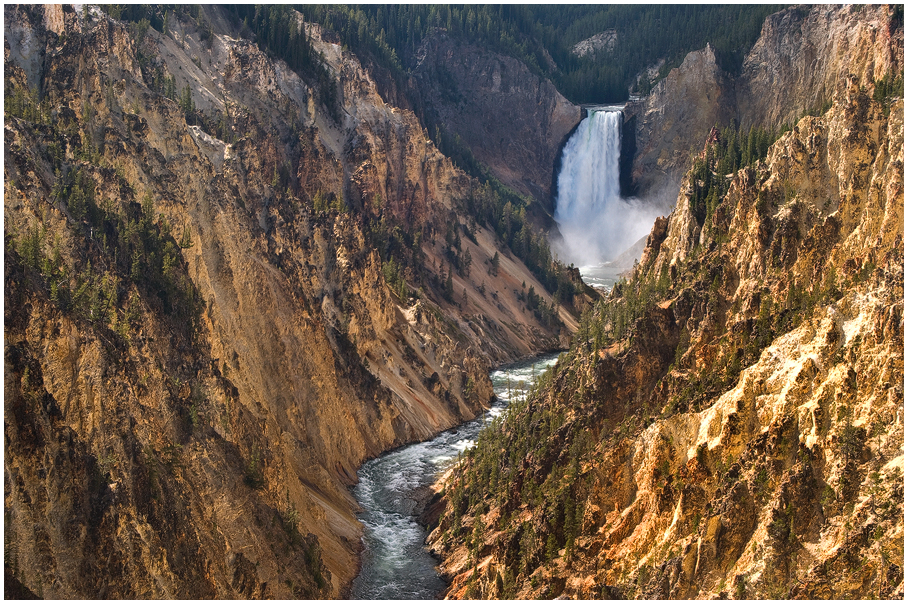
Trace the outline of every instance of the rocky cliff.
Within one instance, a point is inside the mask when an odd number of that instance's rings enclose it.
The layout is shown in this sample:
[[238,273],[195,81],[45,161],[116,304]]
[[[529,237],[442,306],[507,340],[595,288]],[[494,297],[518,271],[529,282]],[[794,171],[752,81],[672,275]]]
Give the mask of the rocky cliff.
[[553,172],[558,154],[568,135],[582,118],[581,108],[568,102],[548,80],[535,75],[521,61],[457,40],[440,30],[424,41],[418,52],[412,78],[430,123],[438,124],[452,135],[457,135],[478,161],[485,165],[495,177],[522,194],[532,196],[551,212],[553,197]]
[[730,78],[718,67],[713,49],[708,46],[702,50],[689,53],[679,67],[671,70],[665,79],[661,80],[644,100],[629,103],[626,114],[634,124],[633,134],[636,142],[636,149],[631,176],[637,188],[645,193],[655,192],[667,183],[678,183],[684,170],[689,167],[690,151],[693,141],[702,141],[713,126],[727,124],[733,115],[733,107],[726,95],[732,87]]
[[[5,121],[5,566],[8,587],[50,598],[338,597],[357,571],[360,529],[349,487],[361,462],[399,444],[428,436],[474,415],[490,398],[489,366],[563,344],[575,322],[525,266],[465,207],[483,191],[435,148],[412,113],[386,105],[364,67],[317,28],[301,23],[337,90],[338,106],[325,106],[323,90],[238,35],[227,16],[214,8],[172,14],[165,35],[139,22],[127,26],[92,7],[76,12],[69,6],[6,6],[5,13],[6,116]],[[539,293],[530,309],[524,285]]]
[[643,192],[656,192],[667,183],[678,183],[692,160],[690,149],[697,147],[713,126],[724,127],[733,119],[746,129],[755,124],[775,132],[784,124],[792,124],[808,113],[816,113],[827,106],[842,78],[849,74],[858,78],[859,85],[870,87],[889,73],[902,72],[904,64],[902,50],[904,45],[901,7],[888,5],[846,6],[817,5],[789,8],[769,16],[765,21],[759,38],[746,57],[740,74],[730,75],[720,69],[711,48],[693,52],[643,99],[629,104],[627,114],[634,119],[637,149],[633,170],[634,181]]
[[[699,206],[700,173],[686,175],[674,212],[655,224],[635,275],[583,321],[572,349],[540,383],[528,401],[514,405],[498,428],[483,435],[473,453],[444,481],[445,507],[429,540],[451,582],[447,597],[710,598],[903,598],[904,529],[904,263],[903,100],[874,90],[883,65],[836,79],[831,108],[819,117],[805,117],[770,147],[768,156],[730,175],[727,191],[713,208]],[[714,138],[699,157],[713,168]],[[847,57],[846,65],[872,65],[871,58]],[[856,45],[853,52],[873,54],[867,46]]]
[[894,5],[827,5],[791,8],[770,16],[765,20],[760,38],[745,59],[735,93],[739,119],[744,126],[758,124],[775,129],[786,123],[792,124],[806,113],[821,107],[831,101],[842,77],[854,74],[860,86],[869,87],[889,73],[903,70],[904,34],[901,7]]

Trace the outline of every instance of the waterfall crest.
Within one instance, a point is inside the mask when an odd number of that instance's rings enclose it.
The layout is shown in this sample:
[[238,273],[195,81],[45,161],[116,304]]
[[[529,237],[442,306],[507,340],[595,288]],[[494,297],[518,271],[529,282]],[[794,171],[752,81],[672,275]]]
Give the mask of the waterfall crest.
[[617,109],[591,110],[564,147],[561,168],[558,177],[555,217],[563,239],[554,243],[555,250],[565,259],[579,265],[591,265],[610,260],[624,251],[648,232],[655,217],[654,210],[646,208],[635,199],[623,199],[620,194],[619,169],[623,113]]

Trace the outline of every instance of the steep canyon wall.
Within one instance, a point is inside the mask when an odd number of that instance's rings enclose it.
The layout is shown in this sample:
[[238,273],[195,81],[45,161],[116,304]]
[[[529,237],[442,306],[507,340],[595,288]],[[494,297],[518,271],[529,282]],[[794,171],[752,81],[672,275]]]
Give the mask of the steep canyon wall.
[[869,87],[889,73],[900,73],[903,69],[904,36],[899,7],[892,5],[819,5],[789,8],[769,16],[764,22],[760,37],[745,59],[740,74],[727,74],[719,68],[712,47],[693,52],[643,99],[628,105],[628,118],[634,117],[637,149],[632,176],[641,191],[655,193],[668,183],[678,183],[692,160],[691,149],[697,149],[714,125],[722,129],[734,118],[745,130],[756,124],[775,132],[784,124],[792,124],[809,112],[816,113],[830,102],[843,77],[850,74],[857,77],[860,85]]
[[[349,489],[360,462],[394,446],[425,437],[475,415],[491,397],[490,366],[566,344],[574,319],[562,308],[562,321],[544,322],[527,307],[522,286],[534,287],[544,305],[553,302],[543,285],[486,229],[467,218],[463,203],[478,186],[438,152],[412,113],[385,104],[366,70],[351,53],[326,40],[319,28],[301,23],[324,60],[341,103],[331,110],[316,86],[235,33],[226,14],[207,6],[199,19],[172,18],[166,34],[116,21],[92,7],[76,13],[70,6],[6,6],[5,22],[6,117],[5,122],[5,565],[8,588],[51,598],[338,597],[357,571],[360,529]],[[391,264],[375,242],[407,259]],[[456,235],[455,249],[446,249],[446,232]]]
[[[715,207],[700,208],[698,172],[685,175],[673,214],[656,222],[633,278],[582,322],[577,339],[528,404],[516,406],[499,430],[481,439],[476,450],[444,483],[445,507],[429,540],[451,582],[447,597],[503,598],[903,598],[904,498],[904,129],[902,92],[879,94],[873,85],[887,73],[902,74],[901,26],[890,7],[812,7],[807,17],[771,16],[763,30],[780,36],[778,24],[790,19],[807,40],[823,39],[848,51],[827,56],[821,81],[832,105],[819,116],[805,116],[771,146],[767,157],[736,171]],[[816,15],[853,23],[841,32]],[[782,107],[775,119],[788,119],[801,109]],[[708,158],[711,140],[698,158]]]
[[553,213],[553,172],[558,154],[570,132],[582,119],[582,110],[562,96],[551,82],[534,74],[520,61],[458,40],[442,30],[426,38],[419,51],[411,80],[423,103],[429,122],[439,124],[463,143],[481,163],[487,166],[493,176],[522,194],[535,198],[549,213]]

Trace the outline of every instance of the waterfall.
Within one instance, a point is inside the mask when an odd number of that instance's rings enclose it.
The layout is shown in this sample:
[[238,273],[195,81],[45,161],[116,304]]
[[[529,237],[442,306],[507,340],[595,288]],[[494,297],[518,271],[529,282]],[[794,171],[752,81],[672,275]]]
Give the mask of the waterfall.
[[635,199],[623,199],[620,194],[619,169],[623,113],[617,108],[591,109],[588,116],[581,122],[563,149],[561,169],[558,176],[555,215],[563,240],[554,242],[555,249],[565,260],[581,265],[591,265],[610,260],[624,251],[648,232],[652,225],[653,211],[644,209]]

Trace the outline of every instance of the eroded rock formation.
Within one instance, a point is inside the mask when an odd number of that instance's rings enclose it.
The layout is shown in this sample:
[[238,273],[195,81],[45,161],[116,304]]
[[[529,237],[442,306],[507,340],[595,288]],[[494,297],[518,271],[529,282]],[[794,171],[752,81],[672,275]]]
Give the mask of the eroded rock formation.
[[[361,461],[474,416],[490,398],[489,366],[566,343],[574,320],[561,308],[566,327],[543,324],[523,302],[522,285],[534,286],[543,305],[552,303],[542,284],[487,229],[466,218],[463,203],[477,186],[437,151],[412,113],[386,105],[358,59],[305,23],[315,51],[323,54],[341,103],[328,108],[313,85],[236,34],[225,15],[211,6],[202,10],[210,29],[173,17],[166,34],[113,20],[94,7],[75,12],[70,6],[6,6],[5,52],[7,107],[5,126],[5,532],[7,582],[47,598],[338,597],[357,571],[360,529],[349,488]],[[384,262],[376,243],[402,248],[407,265]],[[461,270],[451,270],[445,234],[455,236]]]
[[764,22],[760,37],[745,59],[741,73],[733,76],[720,70],[711,48],[693,52],[643,99],[628,105],[628,115],[633,117],[637,144],[632,176],[641,191],[655,193],[668,183],[678,183],[692,160],[690,151],[704,140],[712,127],[722,128],[734,118],[745,130],[754,124],[775,132],[784,124],[792,124],[806,114],[823,110],[846,75],[854,75],[861,86],[870,87],[888,73],[902,70],[904,38],[901,14],[898,7],[886,5],[792,7],[771,15]]
[[498,432],[485,435],[474,453],[443,483],[447,506],[429,540],[451,582],[447,597],[710,598],[903,598],[904,402],[904,210],[903,99],[874,96],[873,81],[884,77],[879,69],[900,64],[846,56],[843,64],[875,67],[837,78],[831,108],[819,117],[804,117],[772,146],[767,157],[732,174],[727,194],[704,217],[694,210],[694,172],[683,180],[675,211],[655,224],[634,277],[581,325],[577,340],[527,404],[516,405]]
[[456,40],[441,30],[426,38],[419,51],[413,77],[431,123],[438,123],[452,135],[457,135],[479,161],[488,166],[494,176],[521,193],[532,196],[551,212],[553,175],[556,159],[568,135],[581,119],[581,108],[567,101],[548,80],[535,75],[520,61]]

